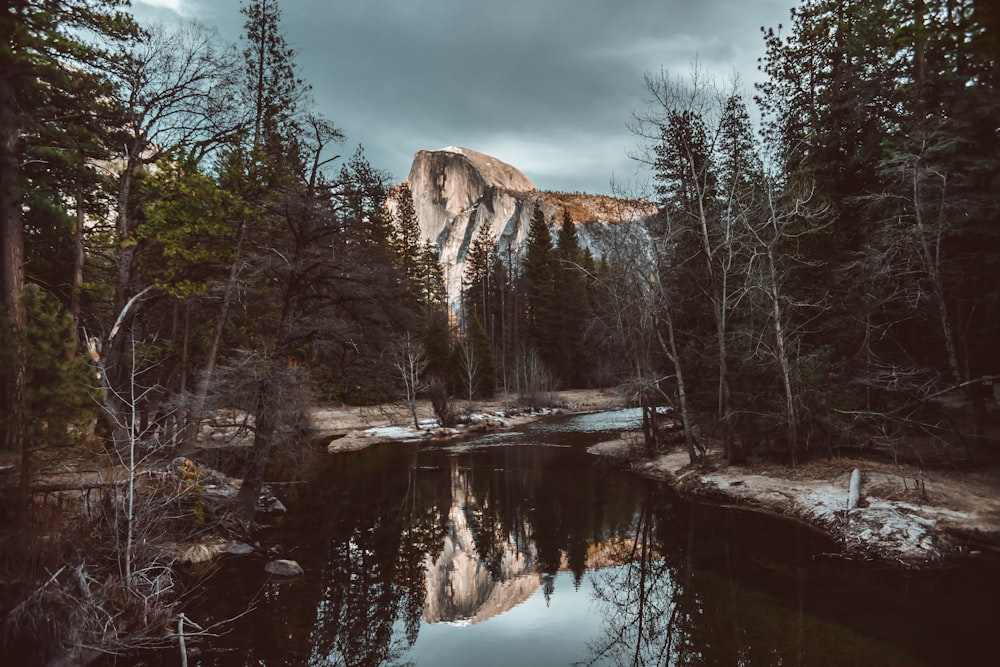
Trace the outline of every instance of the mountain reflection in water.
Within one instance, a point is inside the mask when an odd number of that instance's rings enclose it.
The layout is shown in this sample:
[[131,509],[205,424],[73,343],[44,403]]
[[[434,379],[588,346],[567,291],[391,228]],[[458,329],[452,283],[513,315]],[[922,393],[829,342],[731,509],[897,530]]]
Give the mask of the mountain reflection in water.
[[[600,468],[584,451],[630,416],[618,412],[607,419],[587,417],[564,418],[526,428],[523,434],[496,434],[451,448],[392,444],[334,457],[305,494],[290,501],[291,514],[264,534],[267,543],[284,545],[282,556],[299,560],[307,575],[291,580],[270,579],[262,572],[263,555],[228,559],[187,614],[203,625],[238,614],[255,598],[255,610],[237,621],[229,634],[205,644],[193,665],[326,666],[426,665],[701,665],[846,664],[891,665],[975,664],[997,641],[985,625],[995,618],[996,572],[971,584],[960,576],[913,577],[869,571],[819,556],[834,546],[809,530],[766,517],[684,503],[654,483]],[[162,664],[177,664],[173,653]]]
[[512,521],[505,522],[492,511],[497,499],[488,497],[481,503],[469,485],[474,469],[462,467],[455,458],[451,463],[451,502],[443,547],[435,560],[429,553],[426,558],[426,595],[422,619],[428,623],[450,622],[468,625],[484,621],[507,611],[530,598],[545,583],[545,594],[550,597],[554,589],[553,576],[557,571],[573,569],[577,583],[583,575],[583,570],[620,565],[636,555],[635,541],[618,535],[599,535],[573,541],[574,551],[560,549],[559,561],[540,564],[533,523],[524,516],[515,515]]
[[[529,598],[540,585],[540,578],[535,569],[537,554],[529,538],[530,526],[523,521],[512,524],[510,533],[504,534],[503,527],[481,525],[484,510],[469,489],[470,470],[460,468],[457,461],[452,461],[451,478],[451,505],[448,515],[449,522],[442,550],[435,560],[428,554],[426,558],[426,595],[422,619],[428,623],[464,621],[470,624],[484,620],[510,609]],[[489,541],[493,546],[493,552],[480,556],[473,528],[494,532]]]

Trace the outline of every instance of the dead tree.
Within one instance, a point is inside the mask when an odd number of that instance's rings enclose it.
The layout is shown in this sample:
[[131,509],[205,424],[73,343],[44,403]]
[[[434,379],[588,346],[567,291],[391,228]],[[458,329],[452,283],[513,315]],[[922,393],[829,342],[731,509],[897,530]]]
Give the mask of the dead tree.
[[429,363],[423,345],[412,337],[407,331],[403,336],[390,350],[394,367],[403,385],[404,399],[413,421],[414,427],[419,430],[420,426],[417,411],[417,396],[426,390],[427,386],[423,374]]

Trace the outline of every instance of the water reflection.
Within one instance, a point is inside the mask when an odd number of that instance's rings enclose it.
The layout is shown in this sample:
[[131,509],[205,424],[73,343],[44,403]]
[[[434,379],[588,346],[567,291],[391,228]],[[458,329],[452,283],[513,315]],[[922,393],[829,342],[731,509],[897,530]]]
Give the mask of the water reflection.
[[453,460],[451,470],[451,505],[448,515],[449,520],[443,547],[437,558],[426,557],[426,597],[422,619],[429,623],[462,621],[470,624],[485,620],[510,609],[529,598],[540,585],[540,578],[535,569],[537,553],[530,538],[531,526],[522,516],[510,522],[499,519],[489,497],[481,504],[470,488],[471,469],[460,467],[457,461]]
[[[636,517],[633,557],[623,565],[595,572],[591,579],[603,622],[600,635],[589,643],[589,657],[578,664],[629,666],[660,665],[887,665],[910,666],[938,664],[913,649],[878,636],[897,623],[892,619],[876,628],[855,617],[844,624],[827,616],[842,604],[858,604],[857,590],[842,596],[805,595],[808,588],[818,586],[811,578],[828,576],[844,584],[843,578],[812,558],[819,551],[808,548],[815,537],[801,533],[793,538],[778,533],[790,527],[745,514],[727,515],[716,509],[687,505],[659,503],[648,496]],[[898,592],[884,598],[862,599],[865,603],[884,610]],[[757,534],[757,540],[734,539],[740,533]]]
[[[568,419],[486,439],[487,447],[424,448],[411,444],[386,446],[335,457],[284,522],[267,531],[267,541],[288,546],[281,553],[302,563],[307,576],[286,582],[267,578],[262,571],[263,556],[228,560],[190,616],[204,623],[235,615],[255,596],[258,608],[239,622],[232,633],[206,646],[196,665],[318,666],[434,665],[599,665],[948,664],[955,651],[934,653],[933,640],[966,644],[966,657],[978,655],[994,635],[974,628],[995,616],[996,575],[979,594],[967,586],[925,586],[876,574],[853,581],[834,564],[814,557],[834,547],[808,531],[764,517],[678,502],[653,483],[596,468],[583,450],[603,435],[576,432],[581,425]],[[163,664],[175,664],[174,653]]]

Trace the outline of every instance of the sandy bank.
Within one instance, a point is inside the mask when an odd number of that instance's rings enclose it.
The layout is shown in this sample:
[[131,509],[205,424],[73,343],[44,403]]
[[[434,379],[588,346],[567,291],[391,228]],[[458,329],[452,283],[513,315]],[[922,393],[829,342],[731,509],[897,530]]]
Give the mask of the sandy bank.
[[405,406],[399,405],[326,407],[314,410],[311,416],[320,441],[326,441],[328,452],[341,452],[358,450],[381,442],[439,439],[445,439],[471,432],[505,429],[515,427],[561,411],[598,411],[620,408],[623,400],[616,391],[593,390],[568,390],[553,393],[551,402],[554,407],[536,410],[518,408],[515,396],[502,395],[486,401],[476,401],[470,404],[460,400],[453,405],[464,421],[455,428],[448,429],[439,427],[429,401],[419,401],[416,414],[420,424],[420,429],[414,427],[412,416]]
[[[686,453],[680,451],[631,462],[629,467],[638,474],[668,482],[685,497],[790,517],[829,533],[842,546],[846,557],[884,561],[895,561],[908,566],[926,565],[963,555],[990,552],[1000,554],[1000,480],[997,475],[921,470],[915,467],[860,459],[842,458],[813,461],[794,467],[764,464],[726,467],[712,458],[705,470],[692,469]],[[855,468],[862,472],[861,503],[856,509],[848,510],[850,476]],[[612,457],[624,456],[627,444],[618,439],[592,448],[591,453]]]

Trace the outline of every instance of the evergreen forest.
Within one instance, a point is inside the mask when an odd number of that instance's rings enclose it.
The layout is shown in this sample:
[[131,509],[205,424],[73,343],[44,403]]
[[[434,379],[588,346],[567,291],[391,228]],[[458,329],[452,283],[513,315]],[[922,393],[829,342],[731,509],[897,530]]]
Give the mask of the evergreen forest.
[[[202,25],[138,26],[121,0],[21,0],[3,5],[0,52],[0,401],[0,449],[11,463],[0,469],[0,644],[42,651],[81,645],[112,653],[159,646],[171,614],[173,574],[151,539],[227,521],[230,530],[250,530],[268,472],[292,464],[310,438],[308,408],[319,404],[407,404],[428,398],[445,427],[460,419],[460,405],[501,393],[515,395],[523,408],[542,407],[559,388],[614,387],[643,412],[644,443],[650,453],[683,446],[695,465],[715,442],[729,465],[759,459],[792,463],[851,449],[926,464],[975,465],[997,456],[993,385],[1000,373],[1000,11],[987,0],[801,0],[787,25],[761,28],[763,82],[750,91],[701,72],[650,72],[642,82],[652,103],[629,118],[635,159],[649,169],[650,191],[620,195],[653,203],[656,214],[640,216],[627,206],[594,247],[582,247],[570,215],[548,219],[536,209],[523,253],[503,252],[485,229],[470,242],[460,303],[450,303],[434,245],[422,239],[409,189],[396,184],[315,107],[282,28],[279,0],[242,0],[243,37],[231,46]],[[238,493],[217,517],[148,470],[196,446],[205,426],[225,422],[252,435]],[[37,471],[80,456],[81,451],[112,462],[124,476],[76,481],[73,488],[102,499],[84,523],[45,500],[60,489],[38,482]],[[205,483],[194,468],[177,473],[193,487]],[[662,430],[659,414],[671,414],[678,428]]]

